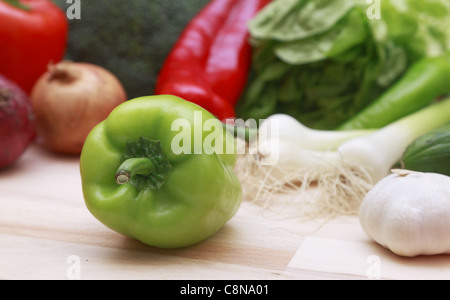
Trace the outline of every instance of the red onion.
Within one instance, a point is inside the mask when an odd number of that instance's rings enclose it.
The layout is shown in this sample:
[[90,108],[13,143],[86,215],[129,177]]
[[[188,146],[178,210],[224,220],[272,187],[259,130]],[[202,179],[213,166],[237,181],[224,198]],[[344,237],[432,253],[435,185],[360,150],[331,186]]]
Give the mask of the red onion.
[[30,100],[23,90],[19,86],[13,82],[0,75],[0,168],[8,166],[14,163],[23,153],[32,142],[34,135],[34,127],[32,107]]

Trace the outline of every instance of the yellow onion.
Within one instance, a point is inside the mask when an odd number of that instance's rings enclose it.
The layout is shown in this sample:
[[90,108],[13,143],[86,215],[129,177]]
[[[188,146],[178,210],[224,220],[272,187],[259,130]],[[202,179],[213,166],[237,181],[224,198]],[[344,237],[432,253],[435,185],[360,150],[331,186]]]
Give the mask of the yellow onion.
[[35,116],[36,126],[36,131],[38,135],[38,141],[47,148],[52,151],[64,154],[80,154],[86,138],[93,127],[105,119],[114,108],[127,100],[126,91],[116,76],[104,68],[94,64],[79,62],[64,61],[54,65],[50,65],[47,72],[41,76],[33,88],[30,96]]

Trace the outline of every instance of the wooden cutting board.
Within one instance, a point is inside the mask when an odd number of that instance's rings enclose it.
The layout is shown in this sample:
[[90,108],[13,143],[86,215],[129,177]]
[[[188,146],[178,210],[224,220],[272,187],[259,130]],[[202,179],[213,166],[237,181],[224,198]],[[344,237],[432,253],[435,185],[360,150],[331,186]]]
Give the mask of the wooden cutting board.
[[164,250],[148,246],[114,232],[104,226],[93,217],[85,207],[81,189],[78,158],[54,155],[33,144],[14,166],[0,172],[0,279],[224,279],[409,279],[450,279],[450,254],[427,257],[403,258],[395,255],[370,240],[361,229],[357,216],[340,217],[325,223],[310,221],[302,222],[282,214],[270,214],[257,204],[245,200],[236,216],[211,238],[197,245],[182,249]]

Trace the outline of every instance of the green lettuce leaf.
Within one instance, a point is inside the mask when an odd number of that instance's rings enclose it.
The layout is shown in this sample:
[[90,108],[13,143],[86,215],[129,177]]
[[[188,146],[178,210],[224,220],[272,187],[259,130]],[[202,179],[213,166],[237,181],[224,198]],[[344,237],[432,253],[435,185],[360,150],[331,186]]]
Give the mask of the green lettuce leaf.
[[304,124],[313,128],[324,129],[334,129],[368,105],[399,78],[411,64],[423,57],[437,55],[450,49],[450,0],[314,0],[274,0],[248,24],[254,49],[252,69],[247,88],[237,108],[238,117],[262,119],[274,113],[287,113],[296,117]]

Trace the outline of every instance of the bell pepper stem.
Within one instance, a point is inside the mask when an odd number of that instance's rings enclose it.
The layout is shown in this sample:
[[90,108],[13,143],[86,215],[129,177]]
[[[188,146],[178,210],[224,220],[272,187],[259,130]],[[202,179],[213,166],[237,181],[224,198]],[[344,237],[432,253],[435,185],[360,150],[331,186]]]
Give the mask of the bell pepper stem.
[[116,183],[120,185],[128,183],[133,176],[138,175],[149,175],[153,171],[155,166],[149,158],[139,157],[141,158],[131,158],[127,159],[121,164],[116,173]]
[[18,0],[2,0],[5,2],[17,8],[27,11],[31,10],[30,7],[27,6],[23,4]]

